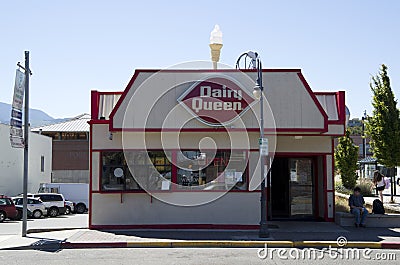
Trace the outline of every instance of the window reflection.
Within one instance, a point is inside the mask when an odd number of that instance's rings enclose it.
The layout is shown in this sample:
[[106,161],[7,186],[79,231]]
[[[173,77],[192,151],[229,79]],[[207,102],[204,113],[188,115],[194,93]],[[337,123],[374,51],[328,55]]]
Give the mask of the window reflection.
[[166,179],[170,181],[171,177],[166,174],[171,171],[171,164],[167,158],[165,153],[161,151],[150,152],[142,151],[130,151],[124,152],[120,151],[118,152],[103,152],[102,157],[103,168],[102,181],[102,189],[107,191],[114,190],[141,190],[143,189],[154,190],[162,188],[162,182]]
[[242,190],[247,190],[247,172],[248,156],[246,151],[206,151],[187,150],[176,152],[176,165],[173,165],[170,160],[172,153],[171,151],[122,151],[102,152],[102,165],[101,186],[103,191],[112,191],[149,190],[183,190],[187,189],[194,190],[227,190],[231,189]]
[[299,215],[313,215],[313,184],[312,159],[290,159],[290,188],[291,214],[292,216]]
[[238,189],[243,190],[247,189],[247,152],[243,151],[207,151],[203,152],[199,151],[182,151],[178,157],[178,171],[177,182],[179,189],[193,189],[216,190]]

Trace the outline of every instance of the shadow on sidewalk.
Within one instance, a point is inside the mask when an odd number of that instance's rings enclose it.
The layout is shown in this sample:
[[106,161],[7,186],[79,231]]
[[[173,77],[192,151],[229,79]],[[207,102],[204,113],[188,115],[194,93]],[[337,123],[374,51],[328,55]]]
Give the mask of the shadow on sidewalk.
[[327,232],[306,233],[298,232],[271,232],[272,237],[276,240],[303,241],[336,241],[340,237],[345,237],[349,241],[356,241],[379,242],[392,238],[396,241],[400,241],[400,231],[390,228],[364,228],[346,227],[345,230],[347,231]]
[[[270,237],[266,240],[285,241],[335,241],[342,236],[346,237],[348,241],[358,241],[379,242],[393,238],[393,240],[400,241],[400,229],[384,228],[369,228],[341,227],[333,223],[297,222],[285,221],[287,222],[272,222],[269,227]],[[129,236],[147,239],[185,240],[233,240],[240,241],[263,240],[263,238],[259,238],[257,230],[240,231],[228,230],[110,230],[102,231],[118,236]]]
[[25,246],[12,247],[3,249],[4,250],[34,250],[48,252],[54,253],[58,252],[62,250],[61,245],[62,243],[66,241],[66,239],[62,240],[59,240],[46,238],[30,237],[26,237],[32,239],[37,239],[39,240],[29,245]]

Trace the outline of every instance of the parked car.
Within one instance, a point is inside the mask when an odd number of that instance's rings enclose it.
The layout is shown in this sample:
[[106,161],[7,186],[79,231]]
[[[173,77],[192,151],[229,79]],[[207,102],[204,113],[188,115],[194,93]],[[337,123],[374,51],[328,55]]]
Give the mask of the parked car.
[[[44,203],[39,199],[37,198],[28,198],[27,203],[28,210],[31,212],[31,216],[28,217],[32,217],[36,219],[40,218],[43,216],[47,215],[47,210]],[[18,206],[23,206],[23,197],[14,197],[13,200],[15,205]],[[19,219],[23,216],[21,214],[18,219]]]
[[17,217],[18,213],[14,204],[11,198],[8,197],[3,195],[0,195],[0,222],[2,222],[6,219],[8,218],[10,219],[14,219]]
[[[16,218],[14,219],[18,220],[21,220],[23,217],[23,205],[15,205],[16,208],[18,213]],[[32,218],[32,213],[28,208],[27,210],[27,216],[28,218]]]
[[38,193],[33,195],[34,198],[40,198],[40,199],[44,204],[47,211],[47,215],[51,217],[55,217],[61,214],[65,214],[66,208],[66,204],[64,196],[62,194],[50,193]]
[[[34,193],[27,193],[27,197],[33,197]],[[16,197],[23,197],[23,195],[25,194],[21,193],[15,196]]]
[[41,183],[39,189],[38,193],[54,193],[63,194],[66,199],[75,203],[75,212],[79,214],[83,214],[88,210],[89,206],[89,184],[81,183]]
[[68,215],[75,212],[75,203],[71,202],[73,201],[66,200],[66,209],[65,214]]

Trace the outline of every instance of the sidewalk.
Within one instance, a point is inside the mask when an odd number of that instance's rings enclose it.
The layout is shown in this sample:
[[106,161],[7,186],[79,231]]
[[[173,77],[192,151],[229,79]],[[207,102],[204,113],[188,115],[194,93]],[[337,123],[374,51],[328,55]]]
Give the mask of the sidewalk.
[[84,229],[35,233],[30,234],[25,238],[15,235],[0,236],[0,249],[33,249],[53,252],[69,248],[114,248],[143,247],[164,248],[227,247],[261,248],[266,244],[270,247],[315,247],[319,248],[331,246],[338,247],[337,241],[338,237],[344,237],[348,247],[371,248],[395,248],[400,249],[400,228],[343,228],[333,223],[319,222],[301,222],[289,221],[277,222],[269,222],[270,238],[262,239],[258,237],[258,231],[199,230],[157,230],[103,231]]

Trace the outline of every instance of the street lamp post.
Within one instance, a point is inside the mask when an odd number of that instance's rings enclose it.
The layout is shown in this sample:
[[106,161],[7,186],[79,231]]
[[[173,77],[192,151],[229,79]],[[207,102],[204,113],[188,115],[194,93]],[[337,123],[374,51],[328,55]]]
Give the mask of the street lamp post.
[[363,145],[363,151],[362,149],[363,158],[366,158],[367,154],[366,142],[365,131],[365,122],[367,118],[366,111],[364,111],[364,114],[362,118],[362,135],[363,139],[362,137]]
[[[266,196],[267,198],[265,183],[266,185],[265,176],[265,171],[266,157],[268,154],[262,152],[261,148],[262,143],[264,139],[264,106],[263,91],[262,64],[257,52],[248,51],[250,52],[242,54],[239,58],[236,65],[238,69],[242,57],[249,57],[250,59],[249,65],[254,69],[257,69],[257,77],[256,84],[254,88],[253,93],[254,97],[259,100],[260,104],[260,162],[261,170],[260,205],[260,217],[259,238],[265,238],[269,237],[269,234],[267,222],[267,213]],[[245,59],[245,61],[245,67],[247,64]]]
[[[261,178],[261,194],[260,201],[261,213],[259,235],[260,238],[264,238],[269,237],[269,233],[267,224],[266,207],[266,200],[265,177],[265,155],[262,154],[260,149]],[[260,103],[260,140],[264,139],[264,113],[263,106],[264,104],[263,95],[262,64],[258,56],[256,57],[257,73],[257,81],[253,91],[254,96],[259,99]]]

